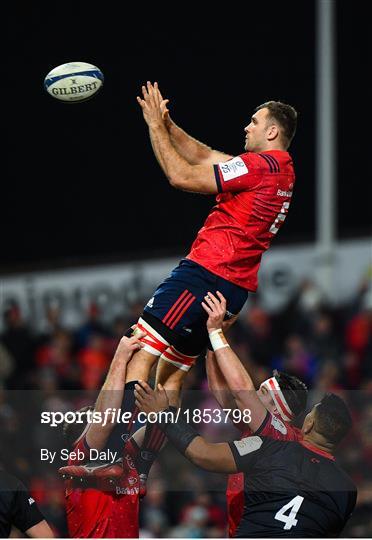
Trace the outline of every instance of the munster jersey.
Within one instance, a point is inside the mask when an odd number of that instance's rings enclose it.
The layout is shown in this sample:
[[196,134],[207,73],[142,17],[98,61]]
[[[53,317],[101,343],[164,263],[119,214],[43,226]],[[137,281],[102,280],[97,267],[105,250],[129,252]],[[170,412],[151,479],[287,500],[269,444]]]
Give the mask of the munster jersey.
[[288,152],[276,150],[259,153],[249,152],[214,166],[215,175],[219,194],[216,199],[217,204],[211,211],[193,244],[187,257],[219,276],[250,291],[257,291],[257,275],[263,253],[269,248],[270,244],[286,217],[291,199],[295,178],[292,160]]
[[[123,475],[117,485],[110,490],[103,490],[91,488],[77,487],[70,481],[66,481],[66,501],[67,521],[70,538],[139,538],[139,484],[138,475],[131,455],[124,453],[123,458]],[[89,447],[83,437],[75,447],[75,453],[79,450],[85,454],[84,458],[78,461],[70,460],[69,465],[81,465],[89,461]]]
[[[233,474],[229,474],[228,479],[226,493],[228,521],[228,527],[229,537],[234,537],[236,530],[239,525],[243,515],[245,499],[244,486],[244,474],[240,472]],[[267,412],[266,416],[262,424],[255,434],[265,436],[277,440],[299,440],[303,437],[301,430],[282,420],[280,416]],[[243,434],[242,438],[252,436],[252,432],[247,432]]]
[[339,536],[356,505],[356,488],[352,481],[336,463],[333,456],[304,441],[279,441],[260,436],[252,436],[229,444],[231,448],[238,470],[245,472],[245,502],[243,517],[234,536],[239,538],[256,537],[318,537]]

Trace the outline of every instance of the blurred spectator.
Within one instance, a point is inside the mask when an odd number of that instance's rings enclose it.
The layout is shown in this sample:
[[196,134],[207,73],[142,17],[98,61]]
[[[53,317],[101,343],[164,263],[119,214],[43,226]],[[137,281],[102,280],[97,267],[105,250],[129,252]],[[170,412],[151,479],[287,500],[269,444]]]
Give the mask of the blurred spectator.
[[76,334],[76,341],[79,348],[82,348],[87,346],[92,336],[94,335],[96,336],[107,337],[108,332],[106,327],[101,320],[101,311],[98,305],[93,301],[89,306],[87,312],[87,317],[84,323],[77,329]]
[[164,537],[169,526],[169,521],[167,512],[166,493],[165,485],[163,480],[158,478],[149,483],[149,488],[145,499],[142,506],[140,535],[151,538],[159,538]]
[[0,341],[0,388],[6,387],[6,382],[7,380],[14,370],[15,366],[15,363],[13,358],[4,345]]
[[306,347],[303,339],[298,334],[290,334],[287,338],[284,345],[284,353],[280,356],[273,357],[272,367],[282,371],[291,373],[297,376],[307,384],[310,384],[315,374],[317,365],[317,361],[314,355],[309,352]]
[[334,322],[330,314],[323,312],[319,312],[313,319],[310,326],[309,349],[318,360],[333,360],[335,361],[339,358],[341,347],[334,328]]
[[98,388],[107,371],[110,364],[110,357],[107,351],[105,340],[102,335],[92,333],[89,337],[86,346],[78,353],[78,361],[80,368],[80,377],[81,387],[85,390],[93,390]]
[[36,363],[39,368],[48,368],[54,371],[63,383],[69,377],[72,360],[72,336],[66,331],[62,329],[59,329],[54,332],[44,344],[38,347],[35,353]]
[[185,506],[181,513],[180,517],[181,523],[191,523],[196,510],[204,510],[205,520],[204,518],[205,527],[212,528],[219,531],[221,537],[225,531],[226,515],[222,508],[213,502],[211,494],[208,492],[201,492],[197,494],[192,502]]
[[269,365],[272,354],[275,349],[271,332],[271,323],[269,315],[265,310],[256,303],[253,303],[252,307],[246,312],[244,320],[243,335],[246,341],[251,356],[260,364]]
[[46,306],[45,311],[45,321],[42,329],[38,337],[38,343],[40,347],[51,340],[55,334],[64,329],[61,321],[62,315],[61,308],[58,302],[53,302]]
[[0,337],[3,344],[11,356],[14,360],[14,369],[12,375],[8,378],[7,385],[10,388],[21,388],[25,383],[25,378],[32,362],[34,350],[34,338],[27,324],[23,319],[19,305],[15,302],[11,302],[9,306],[4,312],[4,332]]
[[357,353],[362,360],[367,350],[370,350],[372,339],[372,285],[365,292],[361,299],[360,311],[356,313],[348,323],[347,325],[346,342],[347,347]]

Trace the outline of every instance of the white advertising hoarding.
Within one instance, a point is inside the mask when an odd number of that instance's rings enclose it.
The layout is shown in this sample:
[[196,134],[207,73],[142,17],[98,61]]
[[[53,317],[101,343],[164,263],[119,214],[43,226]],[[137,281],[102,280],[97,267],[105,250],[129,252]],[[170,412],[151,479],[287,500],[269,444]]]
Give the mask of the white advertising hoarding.
[[[38,327],[42,326],[46,305],[56,302],[62,307],[67,324],[78,324],[86,312],[87,306],[93,301],[102,307],[106,318],[110,319],[118,314],[126,314],[131,304],[139,301],[146,303],[156,287],[178,263],[178,258],[135,261],[131,263],[123,263],[74,269],[52,270],[45,272],[34,272],[0,276],[1,313],[11,301],[15,300],[21,307],[23,314]],[[265,307],[272,311],[281,307],[290,297],[304,277],[316,280],[317,269],[319,262],[313,245],[272,248],[264,255],[259,275],[259,289],[260,299]],[[372,263],[372,244],[370,239],[338,243],[334,255],[333,288],[325,292],[329,299],[336,304],[348,300],[355,292]]]

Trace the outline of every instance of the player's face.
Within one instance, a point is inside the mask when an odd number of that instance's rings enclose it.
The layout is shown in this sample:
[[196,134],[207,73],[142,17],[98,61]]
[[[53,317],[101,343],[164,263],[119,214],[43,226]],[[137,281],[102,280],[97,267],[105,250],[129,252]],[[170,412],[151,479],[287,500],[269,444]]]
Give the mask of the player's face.
[[265,386],[261,385],[259,389],[256,393],[262,403],[267,410],[271,412],[275,409],[275,405],[271,396],[268,390]]
[[318,404],[316,404],[312,409],[306,416],[303,423],[302,430],[303,433],[309,433],[312,429],[314,424],[316,408]]
[[245,143],[245,150],[248,151],[257,152],[265,150],[267,141],[266,135],[267,131],[268,123],[267,121],[268,109],[264,108],[258,111],[251,117],[251,121],[248,126],[245,127],[244,130],[246,134]]

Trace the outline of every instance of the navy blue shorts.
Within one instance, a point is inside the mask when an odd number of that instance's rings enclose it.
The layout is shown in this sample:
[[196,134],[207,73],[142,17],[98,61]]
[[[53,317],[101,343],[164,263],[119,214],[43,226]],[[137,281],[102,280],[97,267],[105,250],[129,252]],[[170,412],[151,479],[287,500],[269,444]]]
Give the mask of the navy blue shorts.
[[206,323],[208,317],[201,304],[208,292],[215,294],[218,289],[226,299],[227,305],[227,319],[239,313],[248,297],[248,291],[214,274],[198,264],[188,259],[182,259],[179,264],[164,281],[160,284],[144,309],[143,318],[162,336],[184,354],[199,354],[204,349],[208,342],[208,335]]

